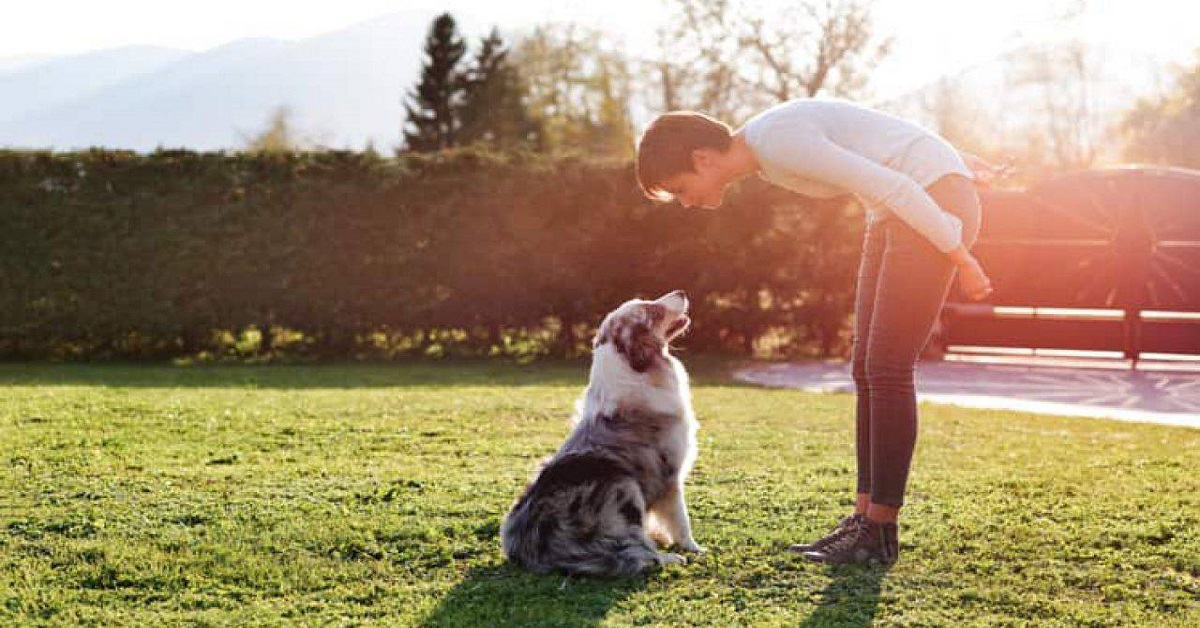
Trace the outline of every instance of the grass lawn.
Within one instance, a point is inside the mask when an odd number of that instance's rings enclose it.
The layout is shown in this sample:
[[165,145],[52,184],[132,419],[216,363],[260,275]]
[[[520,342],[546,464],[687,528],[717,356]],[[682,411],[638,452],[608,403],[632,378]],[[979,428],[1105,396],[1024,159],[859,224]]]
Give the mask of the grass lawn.
[[570,409],[587,378],[585,364],[516,365],[467,363],[372,366],[199,367],[0,365],[0,625],[573,625],[1002,626],[1200,626],[1200,430],[926,405],[901,535],[901,561],[890,570],[819,567],[781,551],[787,544],[821,535],[850,508],[853,479],[852,398],[731,385],[712,364],[700,368],[694,392],[702,447],[688,493],[697,540],[710,551],[692,563],[631,580],[593,581],[527,574],[504,563],[498,541],[498,522],[541,458],[555,449],[566,434]]

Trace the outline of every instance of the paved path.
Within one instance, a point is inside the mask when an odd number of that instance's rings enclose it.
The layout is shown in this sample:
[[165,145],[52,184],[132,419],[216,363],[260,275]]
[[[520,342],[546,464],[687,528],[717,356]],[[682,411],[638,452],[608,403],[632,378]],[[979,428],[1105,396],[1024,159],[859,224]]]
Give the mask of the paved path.
[[[920,363],[917,368],[917,386],[919,400],[973,407],[1007,409],[1048,414],[1095,417],[1200,428],[1200,370],[1149,371],[1124,368],[1097,368],[942,361]],[[813,391],[854,393],[854,385],[846,362],[802,362],[752,365],[735,372],[736,379],[767,386],[792,387]]]

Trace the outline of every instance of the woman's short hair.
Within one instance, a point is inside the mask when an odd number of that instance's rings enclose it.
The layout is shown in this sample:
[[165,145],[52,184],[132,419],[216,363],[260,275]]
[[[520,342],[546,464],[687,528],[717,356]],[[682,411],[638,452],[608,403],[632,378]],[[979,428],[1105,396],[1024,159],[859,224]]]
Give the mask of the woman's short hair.
[[694,171],[692,156],[694,150],[702,148],[712,148],[725,152],[732,142],[732,130],[728,125],[704,114],[692,111],[672,111],[659,116],[649,125],[640,140],[637,153],[636,164],[638,182],[645,197],[664,202],[673,201],[673,195],[662,188],[664,182],[677,174]]

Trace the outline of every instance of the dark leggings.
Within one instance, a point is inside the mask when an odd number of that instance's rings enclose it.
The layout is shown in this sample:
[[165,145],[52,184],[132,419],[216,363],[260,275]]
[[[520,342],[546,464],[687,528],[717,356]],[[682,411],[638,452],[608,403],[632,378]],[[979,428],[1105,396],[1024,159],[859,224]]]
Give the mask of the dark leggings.
[[[895,215],[889,215],[867,226],[856,291],[853,372],[857,397],[856,419],[857,493],[868,493],[873,503],[898,507],[902,505],[917,434],[917,408],[914,381],[914,366],[930,335],[947,295],[955,269],[948,255],[937,250],[930,242]],[[959,175],[946,175],[929,186],[926,190],[942,209],[957,216],[963,223],[963,243],[969,248],[978,236],[981,208],[972,181]]]

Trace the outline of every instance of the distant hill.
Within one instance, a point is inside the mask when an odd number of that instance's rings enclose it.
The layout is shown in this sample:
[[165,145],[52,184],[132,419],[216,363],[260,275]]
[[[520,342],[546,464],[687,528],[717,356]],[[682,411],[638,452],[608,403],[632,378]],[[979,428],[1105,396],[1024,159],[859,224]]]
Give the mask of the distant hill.
[[7,72],[14,72],[23,68],[55,58],[55,55],[47,54],[26,54],[22,55],[0,57],[0,76]]
[[59,57],[41,61],[14,59],[9,70],[0,75],[0,121],[9,120],[63,105],[104,88],[119,84],[135,76],[156,71],[190,54],[186,51],[155,47],[137,46]]
[[[72,149],[99,146],[149,151],[159,147],[205,150],[234,149],[245,145],[246,137],[261,132],[278,106],[290,107],[295,130],[315,144],[336,148],[362,149],[369,141],[384,152],[400,143],[404,113],[401,101],[418,80],[426,32],[436,12],[428,9],[394,13],[327,34],[297,41],[246,38],[201,53],[141,46],[44,59],[30,56],[0,59],[0,147]],[[1019,84],[1010,60],[1026,51],[1016,48],[934,83],[872,104],[937,127],[936,112],[948,86],[952,86],[965,130],[1000,146],[1027,141],[1030,125],[1037,126],[1047,94],[1042,89]],[[1163,63],[1111,44],[1097,47],[1088,57],[1096,75],[1088,89],[1089,115],[1096,117],[1096,133],[1107,133],[1120,113],[1163,82]],[[473,43],[490,25],[456,12],[460,29]],[[1068,103],[1071,94],[1065,91],[1053,100]],[[638,123],[650,114],[635,108]]]
[[[126,48],[58,58],[0,73],[0,147],[72,149],[99,146],[149,151],[158,147],[209,150],[240,148],[246,137],[262,130],[276,107],[290,106],[295,130],[323,146],[360,149],[372,141],[381,151],[400,143],[403,118],[402,100],[419,76],[425,34],[435,13],[425,10],[391,14],[324,35],[298,41],[247,38],[199,54],[158,48]],[[473,38],[480,30],[468,19],[459,18],[461,31]]]

